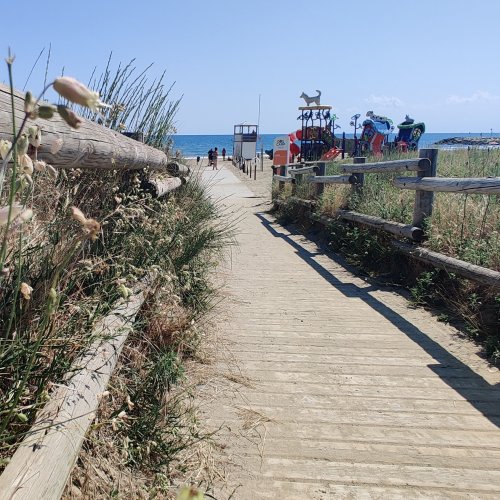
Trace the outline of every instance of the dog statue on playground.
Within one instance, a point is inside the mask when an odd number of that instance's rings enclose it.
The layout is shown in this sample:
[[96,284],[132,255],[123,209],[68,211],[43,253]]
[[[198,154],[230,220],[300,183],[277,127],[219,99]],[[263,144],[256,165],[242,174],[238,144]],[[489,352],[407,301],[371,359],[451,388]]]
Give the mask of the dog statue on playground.
[[318,95],[310,97],[306,94],[303,91],[300,97],[301,98],[305,101],[307,106],[310,106],[310,104],[314,103],[319,106],[320,104],[321,91],[317,90],[315,91],[319,94]]

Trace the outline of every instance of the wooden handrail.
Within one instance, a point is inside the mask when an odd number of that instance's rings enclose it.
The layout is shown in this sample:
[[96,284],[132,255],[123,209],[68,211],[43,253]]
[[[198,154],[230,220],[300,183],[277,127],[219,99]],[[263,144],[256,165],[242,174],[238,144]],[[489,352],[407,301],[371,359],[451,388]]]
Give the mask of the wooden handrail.
[[0,500],[31,500],[37,498],[58,500],[61,496],[67,481],[76,461],[87,430],[93,420],[100,401],[100,395],[104,392],[130,330],[130,326],[145,299],[146,291],[150,278],[136,288],[136,292],[125,302],[119,305],[104,318],[97,323],[93,333],[97,339],[81,358],[74,363],[64,384],[57,385],[45,407],[37,414],[36,421],[0,476]]
[[401,189],[416,190],[431,192],[452,192],[457,193],[486,194],[491,195],[496,194],[500,194],[500,177],[490,178],[445,178],[431,177],[427,178],[413,177],[400,177],[393,180],[395,186]]
[[[71,129],[57,114],[51,120],[28,120],[27,127],[37,125],[42,128],[42,143],[38,151],[38,158],[47,162],[56,168],[109,169],[139,169],[148,168],[152,170],[165,170],[170,160],[164,152],[127,137],[120,133],[83,118],[81,125],[78,129]],[[6,139],[12,141],[12,126],[11,93],[7,86],[0,84],[0,139]],[[19,125],[24,115],[24,94],[15,90],[14,95],[14,102],[16,122]]]
[[359,164],[344,164],[340,166],[342,172],[347,173],[383,173],[427,170],[431,164],[427,158],[417,158],[415,159],[388,161]]

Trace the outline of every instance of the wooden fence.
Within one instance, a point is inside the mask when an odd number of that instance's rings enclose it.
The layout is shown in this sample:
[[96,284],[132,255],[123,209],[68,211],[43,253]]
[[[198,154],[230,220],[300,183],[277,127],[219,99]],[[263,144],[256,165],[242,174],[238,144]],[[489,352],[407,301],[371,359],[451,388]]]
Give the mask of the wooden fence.
[[[97,339],[73,365],[63,384],[57,386],[46,405],[38,413],[33,427],[19,446],[0,477],[0,500],[59,499],[76,461],[87,430],[94,418],[102,394],[113,371],[122,347],[127,339],[130,328],[152,285],[152,277],[138,284],[131,297],[96,324],[92,336]],[[42,144],[38,151],[38,158],[47,161],[57,169],[132,170],[144,169],[164,174],[153,180],[144,178],[143,188],[157,197],[162,197],[175,190],[185,183],[190,168],[180,163],[169,159],[165,153],[126,136],[85,119],[78,130],[72,130],[59,116],[49,120],[28,120],[27,126],[39,125],[42,129]],[[11,94],[7,87],[0,85],[0,139],[13,140],[12,129]],[[14,92],[15,120],[20,122],[24,114],[24,93]]]
[[[327,162],[317,162],[311,165],[303,165],[293,164],[275,168],[273,178],[278,184],[278,191],[282,190],[286,183],[296,184],[302,182],[307,182],[316,187],[315,192],[317,197],[324,191],[324,186],[330,184],[351,185],[353,191],[362,196],[365,175],[376,173],[398,173],[413,172],[415,177],[396,177],[393,182],[394,186],[400,189],[415,190],[412,224],[404,224],[348,210],[339,210],[336,215],[337,218],[387,232],[399,237],[411,240],[412,244],[399,241],[393,242],[393,248],[397,251],[436,267],[441,268],[491,287],[500,288],[500,273],[434,252],[414,244],[421,242],[425,239],[424,221],[432,215],[434,196],[434,192],[473,193],[488,195],[500,195],[500,177],[488,178],[444,178],[436,177],[438,149],[420,149],[418,158],[411,159],[368,163],[364,157],[354,158],[353,164],[340,165],[341,175],[325,175]],[[325,224],[331,223],[333,219],[315,214],[312,210],[311,217],[318,222]],[[296,202],[313,209],[314,201],[294,198]]]

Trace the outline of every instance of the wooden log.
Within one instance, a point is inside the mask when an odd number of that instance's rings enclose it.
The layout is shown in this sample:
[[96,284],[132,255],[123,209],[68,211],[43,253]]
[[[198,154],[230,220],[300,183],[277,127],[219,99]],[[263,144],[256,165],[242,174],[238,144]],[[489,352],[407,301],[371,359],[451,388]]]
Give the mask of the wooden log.
[[[412,222],[414,226],[422,227],[426,219],[432,215],[434,194],[429,192],[417,191],[415,195],[413,218]],[[438,150],[435,148],[431,148],[427,149],[421,149],[419,152],[419,158],[428,160],[430,163],[430,167],[417,171],[417,176],[422,178],[425,177],[435,177],[437,173],[437,166]]]
[[285,176],[279,175],[275,175],[272,177],[273,181],[277,181],[285,183],[289,183],[293,181],[292,177]]
[[310,178],[310,182],[315,183],[316,185],[314,190],[313,191],[313,196],[317,198],[318,198],[322,195],[324,191],[325,183],[319,183],[314,181],[319,177],[322,178],[326,177],[326,163],[321,163],[319,164],[318,165],[318,170],[316,173],[316,175]]
[[190,168],[187,166],[183,164],[176,161],[170,161],[167,165],[166,169],[169,174],[176,177],[187,177],[190,173]]
[[34,499],[55,500],[60,498],[76,461],[87,430],[94,418],[101,394],[105,391],[108,382],[129,332],[129,327],[144,301],[145,292],[139,289],[128,301],[121,304],[95,326],[94,333],[97,339],[88,350],[73,366],[69,373],[75,373],[63,384],[59,384],[51,395],[50,399],[37,416],[35,423],[27,436],[16,451],[0,478],[0,500],[30,500]]
[[[168,159],[165,153],[89,120],[83,119],[80,128],[76,130],[72,129],[57,114],[51,120],[28,120],[27,126],[39,125],[42,130],[42,144],[38,151],[38,158],[43,160],[58,168],[109,169],[139,169],[148,168],[152,170],[165,170],[168,163]],[[10,88],[0,84],[0,138],[12,141],[12,120]],[[14,100],[16,123],[19,128],[24,116],[24,94],[16,91],[14,95]]]
[[186,182],[184,178],[176,177],[172,177],[174,178],[158,179],[144,181],[141,186],[144,190],[150,193],[155,198],[160,198],[172,192],[177,189]]
[[289,197],[288,201],[305,207],[312,210],[315,206],[317,201],[313,200],[308,200],[300,198],[294,197]]
[[446,192],[478,194],[485,194],[489,195],[500,194],[500,177],[486,178],[426,178],[401,177],[394,179],[394,185],[399,188],[404,189],[417,190],[429,192]]
[[311,183],[318,184],[345,184],[343,185],[350,184],[356,182],[356,177],[352,175],[333,175],[331,176],[314,176],[309,179]]
[[354,166],[357,164],[349,164],[341,165],[341,171],[345,173],[388,173],[393,172],[416,171],[421,171],[430,168],[430,161],[425,158],[416,158],[418,159],[399,160],[368,163],[364,163],[362,167],[358,166]]
[[295,169],[290,168],[288,171],[289,175],[305,174],[308,173],[314,174],[318,172],[319,168],[318,166],[307,166],[309,167],[293,168]]
[[457,274],[463,277],[474,281],[486,286],[498,289],[500,288],[500,272],[492,270],[472,264],[423,248],[419,246],[415,246],[397,241],[393,241],[392,244],[397,251],[438,268],[446,270],[448,272]]
[[285,205],[289,203],[294,203],[305,207],[311,210],[315,207],[317,201],[313,200],[307,200],[299,198],[294,196],[290,196],[290,197],[284,200],[278,199],[274,200],[274,203],[279,206],[280,205]]
[[[355,179],[353,183],[351,192],[358,197],[362,196],[364,184],[364,172],[358,172],[353,175]],[[359,169],[358,165],[366,165],[366,157],[355,157],[353,160],[353,165],[356,165],[356,168]]]
[[381,230],[416,241],[422,241],[425,232],[420,228],[392,221],[390,221],[377,217],[363,214],[352,211],[339,210],[338,217],[347,220],[365,225],[377,229]]

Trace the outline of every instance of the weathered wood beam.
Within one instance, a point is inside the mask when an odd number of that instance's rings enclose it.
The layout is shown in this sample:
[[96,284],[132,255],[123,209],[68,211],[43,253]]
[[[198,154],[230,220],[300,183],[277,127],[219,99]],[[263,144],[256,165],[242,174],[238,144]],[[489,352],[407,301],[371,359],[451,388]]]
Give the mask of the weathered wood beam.
[[345,164],[340,166],[342,172],[347,173],[383,173],[425,170],[430,167],[430,161],[426,158],[415,158],[417,159],[400,160],[388,161],[369,163],[365,163],[361,165],[357,164]]
[[[430,192],[425,192],[417,189],[415,195],[412,224],[418,227],[422,227],[427,219],[432,215],[433,208],[434,194]],[[430,167],[417,171],[416,175],[421,178],[425,177],[434,178],[437,174],[438,148],[425,148],[419,150],[419,158],[426,159],[430,162]]]
[[142,183],[142,189],[150,193],[155,198],[160,198],[176,190],[181,187],[181,185],[185,183],[185,178],[173,177],[174,178],[159,179],[147,180]]
[[280,182],[289,183],[293,181],[292,177],[285,176],[279,175],[274,175],[272,178],[273,181],[278,181]]
[[417,241],[422,241],[424,236],[424,232],[421,228],[392,221],[389,221],[379,217],[367,215],[351,211],[340,210],[337,214],[340,218],[365,225],[376,229],[381,230],[400,236]]
[[28,435],[20,445],[0,477],[0,500],[31,500],[37,498],[48,500],[59,500],[76,461],[87,430],[94,418],[100,399],[100,395],[104,392],[130,330],[129,326],[133,321],[145,298],[145,291],[138,291],[99,322],[94,329],[94,335],[98,338],[83,356],[75,363],[69,373],[75,373],[63,384],[59,384],[50,396],[50,400],[39,413]]
[[307,167],[293,168],[289,168],[288,173],[293,176],[293,175],[311,173],[317,173],[320,167],[316,166],[309,166]]
[[[148,168],[152,170],[165,170],[169,161],[165,153],[96,123],[82,118],[82,125],[76,130],[72,129],[57,115],[49,120],[28,120],[27,126],[39,125],[42,130],[42,144],[38,151],[39,159],[45,160],[56,168],[109,169],[139,169]],[[0,84],[0,138],[12,140],[12,118],[10,88]],[[24,116],[24,94],[16,91],[14,95],[14,102],[16,123],[18,128]]]
[[190,173],[190,169],[187,165],[180,163],[176,161],[172,161],[167,164],[167,165],[166,169],[169,174],[176,177],[187,177]]
[[351,184],[357,181],[354,175],[332,175],[330,176],[314,176],[309,179],[310,182],[316,184]]
[[500,288],[500,272],[495,271],[435,252],[429,250],[421,247],[393,240],[392,244],[395,249],[399,252],[436,267],[461,276],[479,283],[483,285],[492,287],[498,289]]
[[416,177],[399,177],[394,180],[394,185],[400,189],[417,190],[431,192],[448,192],[478,194],[500,194],[500,177],[490,178],[446,178],[426,177],[422,178]]

